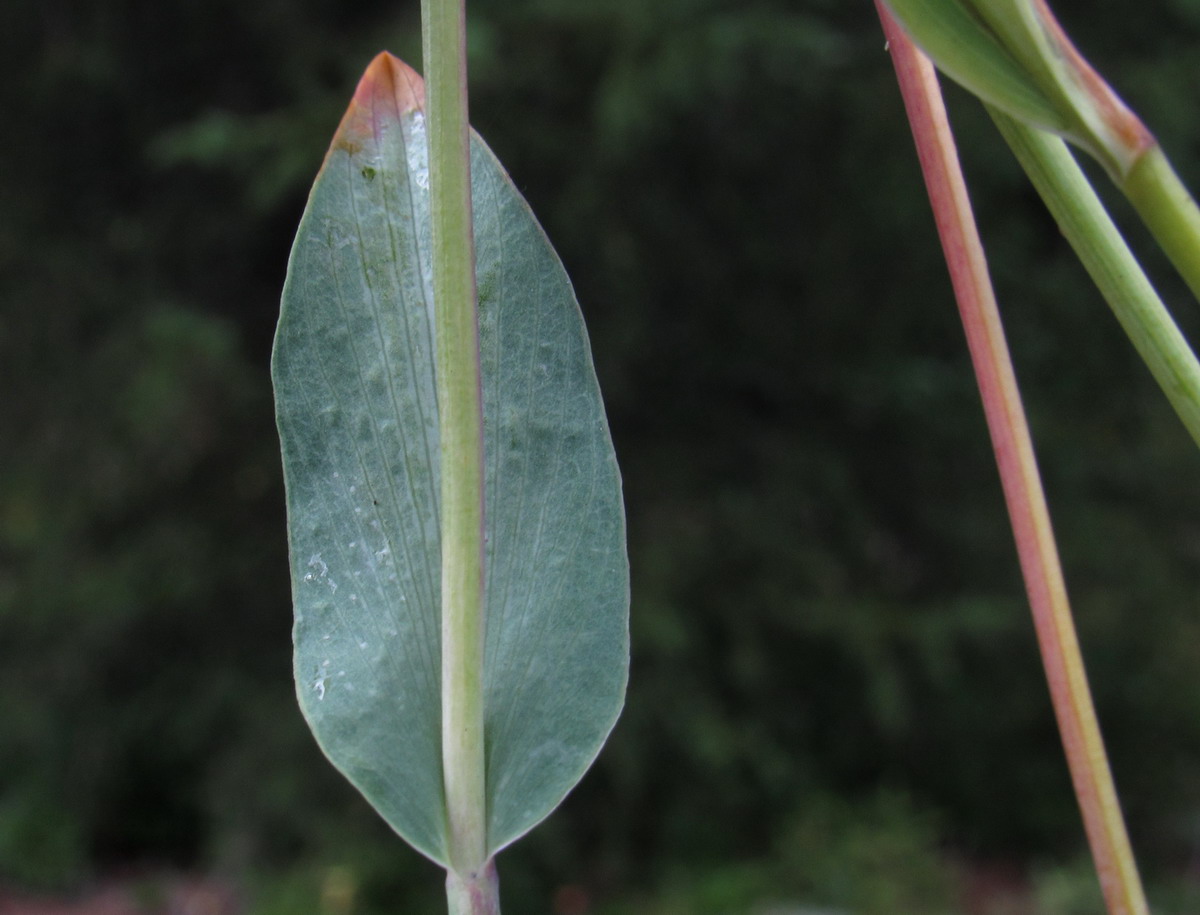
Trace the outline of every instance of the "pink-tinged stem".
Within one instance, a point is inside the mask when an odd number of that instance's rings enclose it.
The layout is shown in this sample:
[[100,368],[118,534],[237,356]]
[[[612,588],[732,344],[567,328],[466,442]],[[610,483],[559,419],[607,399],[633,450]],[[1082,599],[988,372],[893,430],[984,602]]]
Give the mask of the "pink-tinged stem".
[[1124,824],[1088,686],[1030,436],[990,280],[934,68],[878,0],[877,7],[886,34],[967,337],[1014,534],[1054,708],[1076,795],[1110,915],[1145,915],[1149,912]]
[[462,874],[448,869],[446,885],[448,904],[448,915],[500,915],[498,880],[494,859],[490,859],[479,871]]

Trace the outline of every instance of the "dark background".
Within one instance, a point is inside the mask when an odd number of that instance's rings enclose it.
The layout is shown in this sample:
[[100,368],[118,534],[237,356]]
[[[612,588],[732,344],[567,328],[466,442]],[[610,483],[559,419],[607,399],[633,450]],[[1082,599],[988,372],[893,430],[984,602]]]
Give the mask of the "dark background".
[[[633,575],[633,670],[626,712],[595,768],[555,816],[499,860],[511,912],[755,912],[771,901],[804,900],[857,912],[953,912],[987,879],[1024,888],[1044,913],[1098,911],[972,375],[881,33],[868,0],[472,0],[472,118],[526,194],[572,274],[589,327],[626,485]],[[312,178],[362,68],[384,46],[419,64],[419,22],[412,0],[6,1],[0,9],[0,827],[0,884],[26,892],[71,893],[116,875],[211,874],[235,886],[252,913],[437,912],[440,874],[395,838],[321,757],[294,704],[282,487],[267,366],[288,249]],[[1200,845],[1200,457],[976,104],[955,89],[950,102],[1030,415],[1099,709],[1136,848],[1163,911],[1195,911]],[[1200,188],[1200,1],[1062,2],[1056,7],[1079,44],[1159,135],[1188,184]],[[1116,208],[1186,331],[1200,332],[1200,313],[1117,200]]]

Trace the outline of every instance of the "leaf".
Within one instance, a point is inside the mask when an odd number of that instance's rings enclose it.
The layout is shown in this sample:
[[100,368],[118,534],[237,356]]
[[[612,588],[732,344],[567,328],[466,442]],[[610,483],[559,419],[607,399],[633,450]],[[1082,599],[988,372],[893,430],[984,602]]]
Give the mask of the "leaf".
[[987,22],[975,11],[973,0],[883,0],[915,42],[943,72],[978,96],[1024,122],[1059,133],[1066,132],[1070,126],[1042,89],[998,37]]
[[1142,124],[1075,48],[1043,0],[883,0],[909,34],[943,72],[988,103],[1023,123],[1061,135],[1097,158],[1114,177],[1123,177],[1153,140]]
[[[291,255],[272,360],[287,491],[297,691],[301,708],[324,752],[398,832],[421,852],[445,866],[445,812],[440,741],[440,616],[439,467],[427,153],[421,78],[397,59],[382,53],[365,73],[316,180]],[[485,444],[486,663],[484,672],[489,854],[516,839],[547,815],[583,775],[608,735],[622,706],[628,666],[628,576],[620,479],[580,312],[564,269],[525,202],[482,139],[471,135]]]

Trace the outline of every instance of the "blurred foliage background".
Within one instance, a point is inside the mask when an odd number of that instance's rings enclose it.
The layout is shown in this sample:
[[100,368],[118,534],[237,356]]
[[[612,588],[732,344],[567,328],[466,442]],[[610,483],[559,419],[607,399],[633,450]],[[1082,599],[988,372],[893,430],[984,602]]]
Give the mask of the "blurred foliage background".
[[[626,483],[633,572],[633,673],[626,712],[597,766],[557,815],[500,859],[507,911],[564,913],[767,912],[772,904],[807,902],[855,912],[960,912],[988,876],[1030,888],[1045,912],[1099,911],[1057,738],[977,395],[880,30],[867,0],[471,0],[472,118],[531,202],[571,272],[588,322]],[[0,400],[0,885],[67,893],[111,873],[208,872],[237,883],[253,913],[438,912],[439,873],[396,840],[322,758],[294,706],[283,497],[266,363],[290,241],[324,149],[364,65],[383,46],[419,63],[416,0],[208,0],[7,0],[0,9]],[[1135,843],[1163,911],[1195,911],[1200,841],[1200,458],[975,103],[951,89],[951,107],[1024,389],[1097,700]],[[1161,137],[1186,181],[1200,189],[1200,1],[1057,3],[1076,40]],[[1127,224],[1187,332],[1200,335],[1200,312],[1130,220]]]

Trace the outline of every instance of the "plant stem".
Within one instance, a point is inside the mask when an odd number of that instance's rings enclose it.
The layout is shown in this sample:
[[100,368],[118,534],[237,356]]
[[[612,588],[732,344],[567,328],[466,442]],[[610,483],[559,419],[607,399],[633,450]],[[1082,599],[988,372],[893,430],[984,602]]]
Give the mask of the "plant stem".
[[1089,691],[1031,441],[985,261],[933,66],[898,26],[881,3],[877,2],[904,99],[963,321],[999,469],[1060,733],[1110,915],[1146,915],[1148,909],[1124,826]]
[[449,915],[500,915],[497,874],[494,861],[489,861],[480,872],[467,875],[461,875],[452,870],[448,871],[446,887]]
[[1200,210],[1166,158],[1160,146],[1155,144],[1143,153],[1124,178],[1121,188],[1196,297],[1200,299]]
[[[422,0],[423,51],[426,71],[437,361],[436,375],[441,457],[442,752],[447,813],[447,851],[451,882],[472,887],[487,864],[482,672],[484,640],[483,561],[483,437],[470,179],[464,0]],[[451,898],[451,912],[484,913],[489,908],[455,908]]]
[[[1068,240],[1194,439],[1200,445],[1200,363],[1133,255],[1063,140],[1026,126],[994,108],[988,110]],[[1200,247],[1190,266],[1200,280]],[[1156,145],[1143,158],[1153,155],[1169,170]],[[1179,232],[1185,236],[1189,226],[1185,225]],[[1187,247],[1186,237],[1178,244]]]

